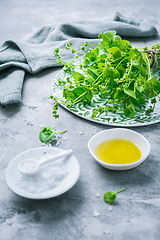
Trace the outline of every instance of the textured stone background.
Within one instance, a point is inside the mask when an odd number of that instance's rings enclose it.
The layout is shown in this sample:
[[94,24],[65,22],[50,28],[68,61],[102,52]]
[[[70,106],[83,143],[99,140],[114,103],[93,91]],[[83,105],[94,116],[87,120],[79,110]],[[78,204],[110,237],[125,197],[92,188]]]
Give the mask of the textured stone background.
[[[60,68],[54,69],[47,69],[34,76],[26,74],[23,90],[23,98],[21,104],[6,106],[0,106],[0,239],[3,240],[65,240],[115,239],[124,240],[160,240],[160,147],[160,124],[158,123],[150,126],[130,128],[140,133],[147,138],[151,146],[151,153],[147,160],[137,168],[127,171],[110,171],[99,166],[93,159],[89,153],[87,146],[89,140],[95,133],[111,127],[89,122],[77,117],[60,107],[60,119],[53,119],[52,114],[53,103],[49,98],[51,91],[52,80],[56,75]],[[6,167],[13,157],[22,152],[31,148],[43,146],[38,138],[39,132],[44,125],[56,125],[57,130],[61,130],[68,129],[68,132],[63,135],[58,143],[57,147],[66,149],[71,148],[74,150],[74,154],[79,161],[81,169],[81,174],[78,182],[70,191],[56,198],[39,201],[26,199],[16,195],[7,187],[4,176]],[[67,1],[63,0],[55,1],[57,0],[0,0],[0,45],[6,40],[20,39],[31,32],[35,28],[39,27],[45,24],[54,24],[58,22],[64,22],[68,20],[91,19],[97,17],[103,17],[114,13],[118,11],[124,15],[137,18],[148,18],[157,28],[160,33],[160,19],[159,15],[160,9],[159,1],[139,0],[114,0],[110,1],[106,0],[72,0]],[[115,203],[111,206],[103,202],[103,194],[107,191],[111,190],[116,191],[125,186],[125,191],[118,195]],[[141,47],[148,46],[160,40],[159,36],[149,39],[130,39],[133,45]]]

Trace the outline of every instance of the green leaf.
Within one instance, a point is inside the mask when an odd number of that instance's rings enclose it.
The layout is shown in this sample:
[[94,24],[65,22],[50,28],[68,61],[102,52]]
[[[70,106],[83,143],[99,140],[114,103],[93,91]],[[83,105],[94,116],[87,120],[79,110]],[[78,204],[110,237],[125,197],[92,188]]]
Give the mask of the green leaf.
[[83,87],[75,87],[77,88],[73,88],[75,89],[73,90],[76,96],[78,96],[82,95],[85,91]]
[[111,191],[104,194],[104,200],[105,202],[110,204],[115,200],[116,196],[117,196],[115,192]]
[[124,114],[126,117],[133,118],[135,115],[135,111],[133,110],[131,104],[130,106],[129,104],[127,109],[124,109]]
[[113,56],[115,58],[120,58],[121,56],[121,50],[117,47],[111,47],[110,49],[109,47],[109,51]]
[[75,100],[77,96],[74,91],[75,90],[71,89],[64,88],[63,91],[63,97],[67,100]]
[[56,128],[54,126],[48,125],[50,126],[45,127],[40,131],[39,136],[40,141],[44,142],[48,142],[55,134],[56,132]]
[[93,65],[94,64],[95,64],[97,57],[96,52],[95,54],[96,51],[96,49],[94,53],[94,51],[92,51],[89,52],[85,55],[84,60],[85,67],[89,66],[88,67]]
[[145,89],[145,88],[144,84],[140,85],[136,82],[134,86],[135,86],[135,87],[139,92],[143,92]]
[[115,36],[115,41],[120,41],[121,39],[122,38],[118,35]]
[[54,126],[50,125],[45,127],[40,131],[39,136],[40,141],[44,142],[45,143],[51,140],[53,140],[54,135],[56,134],[60,134],[65,132],[68,130],[60,131],[62,132],[57,132],[56,128]]
[[124,108],[124,114],[126,117],[133,118],[135,115],[135,106],[130,97],[129,100],[129,101],[125,103]]
[[118,92],[117,90],[113,96],[114,101],[115,100],[118,99],[119,102],[125,98],[126,95],[127,97],[126,93],[125,95],[123,90],[119,90]]
[[119,71],[120,75],[120,77],[123,77],[123,75],[125,72],[125,68],[121,65],[119,65],[117,69]]
[[92,100],[93,96],[93,94],[91,90],[87,90],[89,91],[85,94],[86,99],[90,102]]
[[140,52],[136,49],[132,49],[130,52],[129,56],[131,60],[132,59],[137,58],[137,57],[139,53]]
[[137,99],[136,94],[136,93],[128,88],[125,88],[124,90],[124,94],[125,93],[130,96],[136,99]]
[[[96,56],[98,56],[100,51],[99,47],[95,47],[92,51],[95,55],[96,53]],[[95,59],[96,59],[96,58],[95,57]]]
[[84,85],[82,85],[82,86],[74,88],[73,91],[76,97],[76,98],[74,98],[75,100],[77,97],[81,97],[82,100],[88,100],[89,102],[91,101],[93,97],[93,93],[92,93],[91,89]]
[[88,77],[90,78],[85,79],[86,84],[92,84],[93,83],[95,79],[92,77]]
[[145,78],[146,76],[146,68],[143,66],[142,65],[139,69],[140,74]]
[[83,80],[84,80],[84,76],[80,73],[79,72],[75,72],[74,71],[73,76],[76,81]]
[[126,51],[126,52],[132,48],[131,43],[129,41],[125,40],[118,40],[120,41],[115,41],[115,44],[120,50],[125,51]]
[[108,39],[113,40],[116,34],[116,31],[112,30],[110,31],[104,32],[104,34]]
[[146,81],[146,85],[145,94],[146,98],[149,98],[147,99],[155,97],[155,91],[158,95],[160,92],[160,83],[157,79],[153,78],[150,79]]
[[105,202],[110,204],[113,203],[116,198],[117,194],[118,193],[124,190],[124,188],[120,189],[120,190],[116,192],[110,191],[104,194],[104,200]]
[[96,59],[99,61],[103,61],[101,62],[105,63],[105,61],[107,58],[108,54],[104,53],[103,53]]
[[103,79],[111,78],[114,79],[120,78],[120,74],[118,70],[113,68],[110,68],[106,67],[103,72]]
[[103,48],[108,47],[110,46],[116,32],[114,31],[108,31],[110,32],[100,33],[98,37],[100,38],[98,39],[102,39],[104,40],[99,43],[99,46]]
[[103,71],[105,67],[105,63],[100,62],[99,64],[98,62],[98,68],[102,71]]
[[129,56],[131,60],[132,58],[132,62],[133,66],[141,66],[141,65],[143,62],[142,54],[140,53],[141,52],[136,49],[131,49]]
[[92,50],[91,52],[89,52],[86,54],[84,59],[87,60],[93,61],[96,60],[97,56]]
[[144,104],[146,100],[145,101],[145,97],[143,93],[144,92],[139,92],[137,89],[136,94],[137,99],[132,98],[132,100],[135,104],[139,105],[140,104]]
[[94,78],[94,79],[98,79],[97,78],[99,75],[99,69],[88,68],[87,70],[88,74]]
[[137,80],[139,80],[134,83],[134,87],[140,92],[143,92],[145,89],[145,84],[146,86],[145,82],[145,78],[140,74],[139,73]]

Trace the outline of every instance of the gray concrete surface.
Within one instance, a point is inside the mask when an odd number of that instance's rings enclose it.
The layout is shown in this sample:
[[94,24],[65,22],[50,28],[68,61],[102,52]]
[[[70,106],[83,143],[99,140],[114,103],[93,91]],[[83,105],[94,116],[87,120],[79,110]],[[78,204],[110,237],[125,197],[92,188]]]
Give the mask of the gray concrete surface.
[[[147,138],[151,146],[151,150],[150,155],[146,161],[138,167],[132,170],[126,171],[110,171],[99,166],[93,159],[89,153],[87,146],[89,139],[96,133],[105,129],[110,129],[110,127],[90,122],[82,119],[61,108],[60,109],[60,119],[53,119],[52,114],[53,103],[49,98],[51,91],[52,80],[56,75],[60,68],[55,69],[47,69],[35,75],[26,74],[23,90],[23,98],[21,104],[5,106],[0,106],[0,240],[88,240],[104,240],[108,239],[131,240],[160,240],[160,234],[160,123],[155,124],[148,126],[131,128],[140,133]],[[8,188],[4,177],[6,168],[9,162],[18,154],[31,148],[42,146],[38,136],[42,126],[55,125],[58,130],[69,129],[61,138],[58,147],[66,149],[71,148],[74,150],[74,154],[79,161],[81,169],[81,175],[76,185],[70,190],[61,196],[45,200],[32,200],[23,198],[15,194]],[[114,13],[118,11],[127,16],[144,18],[148,18],[156,27],[160,34],[160,6],[158,0],[149,1],[145,0],[140,1],[136,0],[114,0],[110,1],[106,0],[72,0],[66,1],[44,0],[0,0],[0,44],[9,39],[20,39],[29,33],[35,28],[45,24],[50,24],[68,20],[87,19],[104,16]],[[111,206],[103,202],[103,194],[107,191],[116,191],[123,187],[126,190],[117,196],[117,201]],[[155,38],[145,39],[131,39],[133,46],[140,46],[151,45],[160,40],[159,36]]]

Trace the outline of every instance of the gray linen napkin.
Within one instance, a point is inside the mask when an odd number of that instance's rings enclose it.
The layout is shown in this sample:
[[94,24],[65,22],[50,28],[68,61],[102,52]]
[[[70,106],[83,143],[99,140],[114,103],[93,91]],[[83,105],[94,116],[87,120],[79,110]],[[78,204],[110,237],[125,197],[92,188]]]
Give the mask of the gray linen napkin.
[[98,43],[99,39],[98,38],[99,33],[111,30],[115,30],[117,34],[123,37],[152,37],[158,34],[155,27],[151,24],[149,20],[144,19],[130,19],[123,17],[119,12],[110,16],[104,18],[91,20],[87,20],[57,24],[56,26],[50,25],[46,25],[39,28],[19,41],[11,41],[11,40],[4,42],[0,49],[0,104],[4,105],[21,102],[21,95],[25,73],[26,72],[33,74],[35,74],[43,69],[57,66],[57,59],[54,57],[53,52],[55,48],[60,48],[60,54],[65,61],[73,57],[70,51],[66,50],[65,46],[68,41],[72,41],[76,50],[86,41],[93,43]]

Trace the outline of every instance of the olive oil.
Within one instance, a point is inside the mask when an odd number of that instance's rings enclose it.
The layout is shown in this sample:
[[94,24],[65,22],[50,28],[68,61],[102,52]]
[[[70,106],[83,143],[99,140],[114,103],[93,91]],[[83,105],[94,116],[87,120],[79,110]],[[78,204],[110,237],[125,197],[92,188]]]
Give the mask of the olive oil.
[[106,141],[105,141],[98,145],[95,151],[96,157],[103,161],[110,164],[128,164],[136,161],[140,159],[141,157],[141,150],[132,142],[128,140],[124,139],[114,139]]

